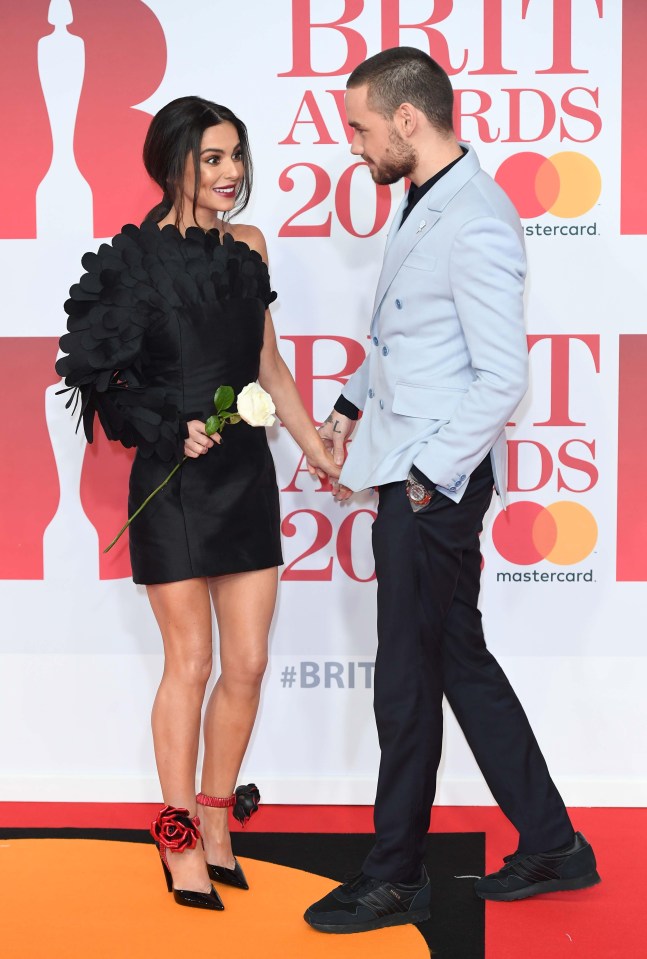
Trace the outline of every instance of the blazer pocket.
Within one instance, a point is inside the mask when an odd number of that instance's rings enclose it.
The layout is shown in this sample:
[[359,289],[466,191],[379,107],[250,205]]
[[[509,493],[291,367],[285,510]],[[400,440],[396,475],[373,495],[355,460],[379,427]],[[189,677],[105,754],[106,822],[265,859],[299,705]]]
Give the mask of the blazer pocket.
[[436,269],[437,260],[435,256],[427,255],[417,252],[411,252],[404,261],[403,265],[414,269],[431,272]]
[[436,419],[449,420],[454,411],[463,398],[467,390],[462,388],[434,387],[421,386],[407,383],[396,383],[392,411],[397,414],[433,420]]

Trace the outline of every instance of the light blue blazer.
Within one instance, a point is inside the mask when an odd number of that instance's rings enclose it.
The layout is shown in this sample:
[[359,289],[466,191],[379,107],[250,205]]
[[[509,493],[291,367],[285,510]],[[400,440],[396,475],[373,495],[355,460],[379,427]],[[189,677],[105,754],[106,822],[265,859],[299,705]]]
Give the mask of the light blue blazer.
[[427,192],[398,230],[406,197],[396,213],[389,232],[375,299],[367,358],[343,388],[343,395],[364,412],[350,444],[340,481],[354,491],[406,478],[413,463],[445,494],[458,503],[467,488],[471,474],[487,454],[491,455],[496,487],[505,507],[507,479],[507,448],[504,427],[527,390],[528,361],[523,302],[526,265],[522,227],[514,207],[502,189],[481,169],[474,149],[463,143],[468,153]]

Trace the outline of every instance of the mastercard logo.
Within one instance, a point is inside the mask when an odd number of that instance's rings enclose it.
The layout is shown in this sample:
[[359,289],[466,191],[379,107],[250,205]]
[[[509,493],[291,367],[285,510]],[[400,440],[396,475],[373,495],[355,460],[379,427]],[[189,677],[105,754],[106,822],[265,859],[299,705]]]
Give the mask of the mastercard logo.
[[572,565],[585,559],[593,550],[597,542],[598,532],[597,523],[591,512],[579,503],[570,501],[560,501],[545,507],[532,501],[521,501],[513,504],[497,515],[492,527],[492,540],[499,554],[506,560],[517,565],[530,565],[545,560],[558,565]]
[[585,214],[597,203],[601,190],[601,175],[596,165],[588,157],[574,151],[564,151],[547,158],[538,153],[530,152],[519,153],[510,157],[501,164],[494,179],[506,192],[522,218],[536,218],[546,213],[562,218],[574,218]]

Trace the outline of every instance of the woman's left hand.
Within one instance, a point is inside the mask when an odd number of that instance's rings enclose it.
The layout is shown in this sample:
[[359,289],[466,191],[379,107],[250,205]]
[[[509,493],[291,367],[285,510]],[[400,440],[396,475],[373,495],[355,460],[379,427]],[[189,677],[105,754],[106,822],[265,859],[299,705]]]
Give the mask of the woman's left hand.
[[309,452],[306,457],[306,461],[309,472],[313,475],[318,475],[320,479],[330,478],[332,480],[338,479],[341,471],[341,466],[336,464],[331,453],[325,446],[322,441],[314,450]]
[[184,455],[190,458],[196,458],[206,453],[216,443],[220,444],[221,438],[219,433],[214,433],[210,438],[205,431],[205,423],[198,420],[192,420],[187,423],[187,429],[188,435],[184,443]]

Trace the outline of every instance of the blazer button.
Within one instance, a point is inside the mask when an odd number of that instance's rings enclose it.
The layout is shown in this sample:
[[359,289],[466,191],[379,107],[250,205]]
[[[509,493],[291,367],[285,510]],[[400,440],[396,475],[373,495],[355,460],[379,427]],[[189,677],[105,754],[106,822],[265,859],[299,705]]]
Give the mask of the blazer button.
[[381,399],[380,398],[379,403],[380,409],[384,410],[384,401]]
[[371,400],[373,398],[375,394],[373,389],[371,387],[368,391],[368,396]]
[[402,306],[402,302],[398,297],[395,301],[395,305],[398,310],[401,310],[403,305]]
[[373,336],[372,341],[375,346],[377,346],[379,342],[379,341],[377,336]]
[[382,352],[383,356],[387,356],[389,353],[390,352],[388,347],[385,345],[384,347],[383,345]]

